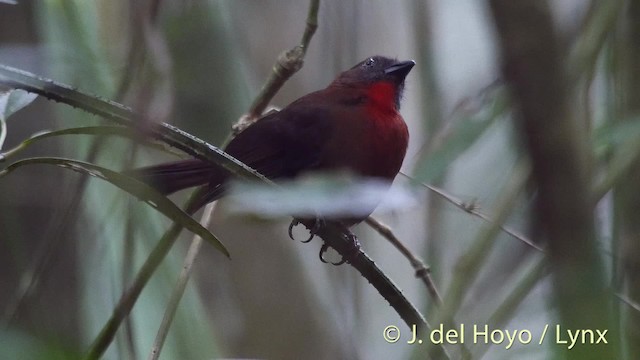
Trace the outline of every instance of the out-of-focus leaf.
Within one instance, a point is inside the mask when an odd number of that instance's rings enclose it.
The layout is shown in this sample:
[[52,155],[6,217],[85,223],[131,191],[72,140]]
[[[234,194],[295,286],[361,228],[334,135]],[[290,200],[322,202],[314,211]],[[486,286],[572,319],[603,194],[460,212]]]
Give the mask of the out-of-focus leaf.
[[0,93],[0,148],[1,150],[6,137],[7,132],[6,121],[9,116],[30,104],[33,101],[37,98],[37,94],[30,93],[23,90],[14,89],[12,90]]
[[47,138],[65,135],[101,135],[105,136],[114,135],[133,139],[139,141],[144,145],[172,154],[183,158],[183,154],[175,152],[166,144],[145,139],[130,128],[119,126],[89,126],[87,127],[80,127],[51,131],[44,131],[36,133],[12,149],[0,154],[0,162],[8,158],[23,150],[34,142]]
[[18,89],[14,89],[6,92],[0,93],[0,120],[6,121],[9,116],[30,104],[32,102],[36,99],[38,95],[33,93]]
[[169,218],[203,238],[228,257],[229,253],[222,243],[210,232],[190,216],[183,211],[167,198],[157,192],[149,186],[133,178],[97,165],[70,159],[50,157],[43,157],[39,158],[31,158],[15,162],[0,172],[0,177],[5,175],[22,166],[34,164],[47,164],[57,166],[102,179],[116,186],[150,205]]
[[0,333],[0,359],[22,359],[45,360],[62,360],[81,359],[83,354],[64,348],[58,344],[39,338],[23,332],[8,330],[2,330]]
[[595,198],[599,199],[607,193],[620,179],[624,177],[628,170],[640,156],[640,141],[638,141],[639,130],[640,124],[634,119],[629,120],[612,126],[605,126],[603,129],[596,131],[596,143],[595,151],[597,156],[603,156],[607,158],[608,168],[603,179],[594,187]]
[[357,218],[366,216],[376,209],[388,211],[415,205],[415,199],[408,189],[399,187],[389,188],[390,184],[381,180],[356,178],[338,174],[317,174],[296,180],[282,182],[275,186],[259,182],[233,182],[231,188],[231,193],[229,197],[231,210],[240,213],[247,213],[267,217],[293,216],[298,217],[346,218],[353,217]]
[[435,140],[439,143],[430,149],[420,160],[415,171],[415,178],[424,182],[431,182],[440,177],[445,171],[458,157],[472,146],[485,132],[490,126],[508,110],[508,101],[505,92],[500,89],[488,100],[484,100],[481,109],[472,114],[462,117]]
[[636,118],[614,122],[609,121],[594,131],[594,151],[597,158],[601,159],[606,156],[611,154],[615,149],[629,140],[640,137],[640,118]]
[[0,120],[0,151],[6,138],[6,135],[7,131],[6,122],[2,120]]
[[0,4],[1,3],[12,5],[17,5],[17,0],[0,0]]

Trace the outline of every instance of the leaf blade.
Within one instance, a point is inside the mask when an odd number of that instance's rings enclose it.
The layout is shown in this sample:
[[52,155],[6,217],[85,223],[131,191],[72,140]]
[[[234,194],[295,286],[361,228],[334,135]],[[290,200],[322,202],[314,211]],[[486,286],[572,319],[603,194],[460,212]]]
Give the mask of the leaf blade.
[[152,188],[136,179],[109,169],[97,165],[75,160],[56,157],[40,157],[38,158],[30,158],[18,161],[13,163],[0,172],[0,177],[4,176],[17,169],[23,166],[37,164],[44,164],[57,166],[102,179],[143,201],[151,206],[173,221],[180,224],[212,245],[230,259],[230,254],[226,248],[218,238],[195,220],[166,197],[157,192]]

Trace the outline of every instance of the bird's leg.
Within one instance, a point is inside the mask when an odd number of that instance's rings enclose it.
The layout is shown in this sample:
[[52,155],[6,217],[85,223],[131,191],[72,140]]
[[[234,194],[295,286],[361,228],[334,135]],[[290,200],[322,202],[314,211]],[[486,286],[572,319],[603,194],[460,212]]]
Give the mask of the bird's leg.
[[[325,225],[325,221],[321,217],[316,217],[314,221],[313,225],[309,230],[310,234],[308,238],[302,241],[303,243],[307,243],[311,241],[322,227]],[[295,240],[292,232],[294,227],[301,224],[300,220],[294,218],[291,222],[288,229],[288,234],[291,239]]]
[[335,223],[342,228],[342,232],[346,237],[349,243],[346,256],[343,256],[341,260],[337,262],[329,262],[325,260],[323,255],[325,254],[329,247],[329,245],[325,242],[322,246],[319,253],[319,257],[322,263],[330,263],[335,266],[341,265],[347,262],[351,262],[357,254],[361,247],[361,246],[356,236],[349,229],[349,228],[339,223]]

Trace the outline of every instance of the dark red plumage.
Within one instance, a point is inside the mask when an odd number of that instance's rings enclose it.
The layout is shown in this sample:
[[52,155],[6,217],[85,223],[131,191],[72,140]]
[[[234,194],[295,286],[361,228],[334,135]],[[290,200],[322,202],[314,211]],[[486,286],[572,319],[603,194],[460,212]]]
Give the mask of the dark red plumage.
[[[265,116],[235,137],[224,150],[229,154],[272,179],[291,178],[310,171],[331,171],[346,170],[360,176],[380,178],[391,182],[400,170],[406,151],[409,137],[406,125],[398,110],[406,76],[414,65],[413,61],[399,61],[379,56],[367,59],[341,74],[325,89],[311,93],[298,99],[280,111]],[[207,193],[197,201],[197,208],[224,195],[226,181],[231,177],[225,170],[213,164],[195,159],[157,165],[137,170],[136,175],[163,193],[168,194],[190,187],[209,184]]]

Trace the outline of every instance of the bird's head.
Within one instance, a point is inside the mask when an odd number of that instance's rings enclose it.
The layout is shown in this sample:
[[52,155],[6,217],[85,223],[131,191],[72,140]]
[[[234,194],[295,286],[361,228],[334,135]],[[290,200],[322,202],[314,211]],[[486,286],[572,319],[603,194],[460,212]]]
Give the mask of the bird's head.
[[374,101],[385,102],[392,102],[397,110],[399,109],[406,77],[415,64],[414,60],[402,61],[381,56],[372,56],[362,61],[350,69],[345,71],[338,76],[332,85],[337,86],[346,86],[366,89],[369,95]]

